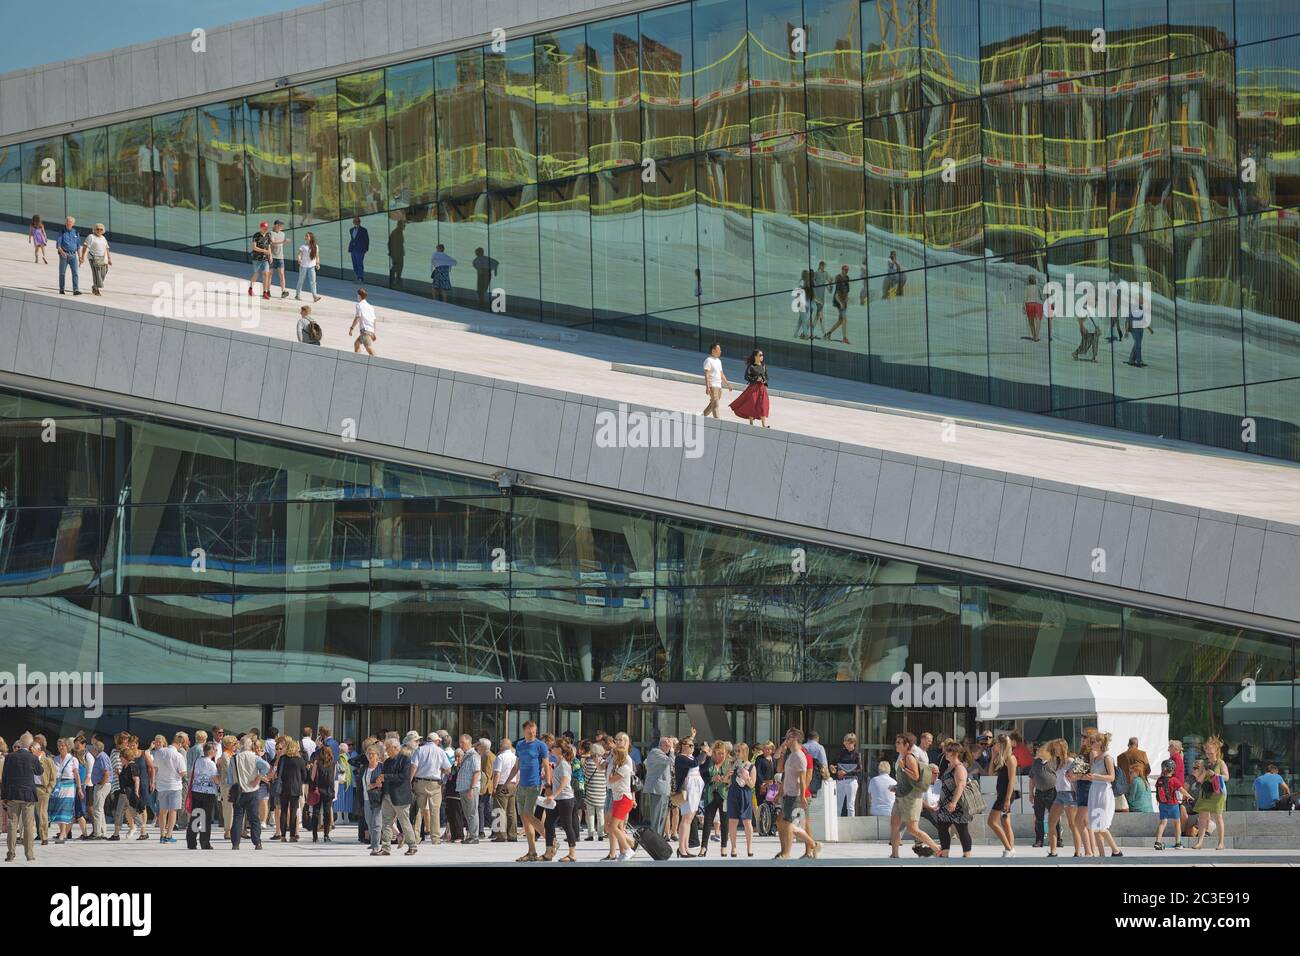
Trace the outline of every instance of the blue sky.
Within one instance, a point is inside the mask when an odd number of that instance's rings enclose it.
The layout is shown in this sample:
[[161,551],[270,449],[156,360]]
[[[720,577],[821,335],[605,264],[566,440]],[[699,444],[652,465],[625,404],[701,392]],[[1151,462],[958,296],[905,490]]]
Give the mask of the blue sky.
[[315,0],[109,0],[101,4],[70,4],[38,0],[3,0],[5,25],[0,34],[0,72],[7,72],[188,32],[197,27],[211,28],[222,24],[312,4]]

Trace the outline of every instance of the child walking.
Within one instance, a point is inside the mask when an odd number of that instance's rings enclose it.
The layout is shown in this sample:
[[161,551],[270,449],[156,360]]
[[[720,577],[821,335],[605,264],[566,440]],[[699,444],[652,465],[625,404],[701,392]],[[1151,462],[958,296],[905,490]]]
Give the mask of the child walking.
[[29,241],[34,247],[34,262],[48,264],[45,252],[48,240],[43,221],[39,215],[33,215],[29,227]]
[[1163,761],[1161,768],[1161,774],[1156,783],[1156,795],[1159,812],[1159,821],[1155,837],[1154,849],[1159,850],[1165,849],[1165,845],[1162,841],[1167,821],[1172,821],[1175,835],[1174,849],[1182,849],[1181,834],[1180,793],[1173,776],[1177,766],[1172,759]]

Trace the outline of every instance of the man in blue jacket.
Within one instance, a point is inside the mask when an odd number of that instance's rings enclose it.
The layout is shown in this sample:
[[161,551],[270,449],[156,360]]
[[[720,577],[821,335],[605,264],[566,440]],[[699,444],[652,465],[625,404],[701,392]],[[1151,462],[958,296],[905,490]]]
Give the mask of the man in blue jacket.
[[57,241],[56,245],[59,258],[59,294],[65,294],[65,272],[71,269],[73,296],[82,295],[79,289],[79,266],[82,254],[82,238],[75,228],[75,219],[67,216],[64,229]]
[[364,260],[369,248],[369,236],[359,217],[354,217],[349,239],[348,250],[350,254],[355,277],[357,283],[364,283]]
[[0,797],[9,816],[6,863],[15,860],[18,832],[21,827],[26,860],[35,862],[36,800],[35,778],[41,775],[41,768],[38,760],[31,752],[34,737],[29,733],[25,733],[18,739],[14,750],[8,754],[4,762],[3,775],[0,779]]

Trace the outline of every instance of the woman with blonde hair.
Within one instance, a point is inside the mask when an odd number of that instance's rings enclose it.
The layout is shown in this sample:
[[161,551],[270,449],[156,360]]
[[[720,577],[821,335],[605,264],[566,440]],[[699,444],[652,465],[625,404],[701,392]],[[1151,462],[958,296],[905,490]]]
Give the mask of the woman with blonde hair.
[[697,811],[704,788],[704,781],[694,754],[695,740],[689,737],[680,742],[679,755],[674,766],[676,778],[676,787],[673,796],[680,797],[676,804],[679,809],[678,840],[676,855],[681,858],[693,858],[697,855],[689,852],[692,821]]
[[625,830],[628,817],[636,802],[632,792],[632,778],[635,770],[629,754],[627,734],[619,733],[615,739],[608,776],[608,791],[612,802],[608,830],[611,854],[621,861],[632,860],[635,855],[635,849]]
[[750,751],[748,744],[741,742],[736,745],[735,754],[730,774],[726,799],[725,818],[731,850],[731,858],[737,857],[737,838],[739,825],[743,823],[748,857],[752,857],[754,804],[753,791],[755,776],[754,764],[749,761]]
[[[1225,846],[1224,812],[1226,808],[1226,800],[1229,775],[1227,764],[1222,758],[1223,742],[1218,736],[1212,736],[1205,741],[1203,767],[1198,771],[1194,769],[1194,775],[1201,784],[1200,794],[1193,807],[1193,812],[1197,814],[1207,813],[1217,828],[1216,850],[1223,850]],[[1210,826],[1203,821],[1194,848],[1200,850]]]
[[[1096,728],[1085,728],[1080,738],[1079,748],[1073,756],[1066,778],[1074,789],[1074,805],[1069,809],[1071,831],[1081,836],[1083,856],[1090,857],[1094,855],[1094,847],[1091,834],[1088,828],[1088,807],[1092,784],[1089,774],[1091,763],[1090,755],[1097,732]],[[1079,845],[1076,844],[1074,856],[1079,856]]]
[[1071,839],[1075,856],[1079,855],[1083,839],[1078,829],[1075,815],[1071,812],[1075,806],[1074,783],[1067,776],[1072,764],[1067,743],[1062,737],[1051,741],[1043,748],[1047,754],[1046,766],[1055,774],[1055,796],[1048,813],[1047,830],[1049,857],[1058,857],[1058,844],[1057,835],[1060,821],[1063,815],[1071,832]]
[[1104,857],[1104,846],[1110,846],[1112,858],[1123,856],[1110,832],[1115,810],[1115,796],[1112,785],[1115,779],[1115,761],[1108,752],[1111,735],[1107,733],[1096,733],[1092,738],[1092,748],[1084,756],[1090,758],[1090,771],[1085,778],[1091,782],[1087,807],[1087,826],[1097,856]]
[[294,738],[283,738],[276,743],[277,755],[272,772],[277,793],[278,809],[276,820],[276,832],[271,838],[282,842],[299,842],[299,802],[302,796],[307,771],[306,764],[301,755],[301,743]]
[[997,777],[995,797],[987,819],[987,825],[1003,844],[1003,858],[1015,856],[1015,839],[1009,816],[1012,803],[1019,794],[1015,791],[1017,762],[1014,752],[1014,742],[1008,734],[1000,733],[995,738],[988,769]]

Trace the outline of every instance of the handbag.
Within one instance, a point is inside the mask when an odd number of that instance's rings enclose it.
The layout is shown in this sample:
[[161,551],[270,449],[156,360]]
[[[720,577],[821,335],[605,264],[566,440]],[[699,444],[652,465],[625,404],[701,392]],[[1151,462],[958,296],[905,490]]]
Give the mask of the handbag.
[[686,794],[684,790],[674,792],[670,795],[669,800],[671,806],[680,808],[686,802]]
[[316,784],[319,768],[319,763],[313,763],[312,770],[310,777],[311,784],[306,797],[306,805],[314,807],[320,803],[321,797],[320,792]]
[[987,808],[987,804],[976,778],[969,776],[959,801],[959,807],[963,813],[975,817],[984,813]]

